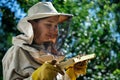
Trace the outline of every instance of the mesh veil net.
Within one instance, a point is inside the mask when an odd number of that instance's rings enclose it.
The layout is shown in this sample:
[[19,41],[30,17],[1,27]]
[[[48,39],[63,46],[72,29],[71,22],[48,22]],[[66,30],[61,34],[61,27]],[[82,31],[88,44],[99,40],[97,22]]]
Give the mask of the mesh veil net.
[[70,19],[66,21],[62,23],[61,23],[58,25],[59,29],[59,34],[57,40],[56,45],[55,45],[57,50],[60,51],[64,45],[65,40],[67,37],[70,30],[70,25],[72,21],[70,20],[72,19]]

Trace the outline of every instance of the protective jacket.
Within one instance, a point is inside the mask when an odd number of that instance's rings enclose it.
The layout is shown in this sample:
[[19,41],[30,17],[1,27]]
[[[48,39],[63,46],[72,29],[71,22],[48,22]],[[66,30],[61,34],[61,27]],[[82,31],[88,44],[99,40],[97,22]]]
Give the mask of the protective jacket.
[[[19,22],[17,28],[18,26],[18,30],[23,34],[21,34],[15,37],[14,36],[12,41],[13,45],[6,53],[2,61],[3,65],[3,79],[6,80],[29,80],[31,79],[31,75],[37,68],[41,66],[43,62],[48,61],[53,59],[57,59],[59,61],[63,60],[64,58],[60,56],[56,56],[51,54],[51,53],[45,51],[45,48],[47,48],[43,45],[38,45],[32,44],[34,35],[33,32],[32,26],[25,18],[23,19]],[[61,77],[57,77],[60,78],[56,80],[65,80]],[[66,80],[70,80],[68,79],[70,78],[66,79]],[[50,46],[48,49],[51,48]]]

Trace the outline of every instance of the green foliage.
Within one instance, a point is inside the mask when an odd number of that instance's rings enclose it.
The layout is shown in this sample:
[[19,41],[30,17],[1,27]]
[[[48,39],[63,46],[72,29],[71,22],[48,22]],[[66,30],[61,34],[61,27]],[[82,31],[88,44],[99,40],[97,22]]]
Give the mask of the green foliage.
[[119,46],[120,48],[120,42],[118,42],[118,39],[114,37],[116,32],[120,34],[120,30],[119,32],[118,29],[120,26],[116,24],[120,24],[120,18],[119,11],[116,10],[119,9],[120,9],[120,3],[113,3],[108,0],[104,1],[98,0],[99,1],[93,0],[95,1],[81,0],[82,1],[76,0],[65,0],[63,1],[59,0],[54,0],[54,4],[58,11],[66,13],[70,13],[74,15],[73,20],[72,18],[71,30],[68,37],[65,42],[64,47],[66,54],[74,56],[78,54],[87,54],[96,53],[96,57],[97,56],[94,60],[89,63],[88,68],[88,72],[86,76],[78,78],[81,79],[89,80],[93,79],[98,80],[109,79],[107,80],[119,79],[119,75],[118,71],[116,72],[115,72],[117,68],[120,68],[119,65],[120,65],[119,61],[120,57],[119,58],[120,54]]
[[[66,54],[67,55],[73,55],[69,57],[71,57],[74,56],[78,54],[89,54],[94,53],[96,54],[96,58],[90,61],[88,65],[87,74],[84,76],[80,76],[78,80],[80,79],[87,80],[119,80],[120,78],[120,60],[120,48],[119,50],[120,44],[120,14],[119,16],[120,10],[120,2],[117,2],[117,0],[111,0],[114,2],[110,2],[110,0],[93,0],[92,1],[88,0],[54,0],[53,3],[56,8],[59,12],[69,13],[74,15],[71,25],[70,32],[67,38],[66,39],[63,47]],[[17,18],[15,18],[14,13],[11,12],[8,8],[4,7],[1,10],[3,14],[2,20],[2,24],[0,28],[0,34],[1,32],[0,39],[0,43],[1,41],[0,48],[0,58],[2,58],[7,49],[13,44],[11,44],[12,36],[17,35],[19,32],[16,30]],[[39,1],[40,0],[17,0],[20,4],[26,13],[28,9],[28,8]],[[2,71],[1,65],[0,67],[0,71]],[[119,36],[115,36],[118,35],[119,33]],[[1,72],[0,76],[2,74]],[[0,78],[1,80],[1,76]]]
[[[23,8],[26,13],[31,6],[40,1],[40,0],[17,0],[19,4],[20,2],[21,8]],[[41,0],[42,1],[42,0]]]

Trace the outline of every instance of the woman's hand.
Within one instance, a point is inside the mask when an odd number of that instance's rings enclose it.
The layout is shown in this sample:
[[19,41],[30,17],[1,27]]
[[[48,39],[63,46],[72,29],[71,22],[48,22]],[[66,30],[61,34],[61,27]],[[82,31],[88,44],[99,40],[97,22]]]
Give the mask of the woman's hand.
[[82,61],[84,62],[79,62],[75,64],[74,64],[73,68],[74,68],[76,74],[79,75],[85,75],[86,73],[87,65],[88,61]]
[[79,62],[73,65],[68,67],[66,71],[66,72],[70,78],[72,80],[76,80],[79,75],[85,75],[86,73],[87,65],[88,61],[82,61],[84,62]]
[[43,64],[43,65],[33,72],[32,76],[32,80],[54,80],[59,72],[60,74],[64,75],[64,72],[56,65],[56,61],[55,60],[49,63],[47,62]]

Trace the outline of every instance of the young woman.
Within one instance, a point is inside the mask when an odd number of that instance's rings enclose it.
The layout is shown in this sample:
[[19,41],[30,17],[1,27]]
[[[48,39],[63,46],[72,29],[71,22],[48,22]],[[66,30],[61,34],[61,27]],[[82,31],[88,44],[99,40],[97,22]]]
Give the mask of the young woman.
[[7,52],[2,61],[3,63],[3,76],[4,80],[55,80],[53,79],[60,80],[76,80],[76,79],[79,75],[84,74],[86,73],[87,63],[86,61],[82,62],[79,64],[72,65],[66,68],[66,70],[62,70],[57,64],[63,60],[64,59],[64,55],[55,48],[55,46],[58,36],[58,24],[70,19],[72,16],[73,15],[69,14],[58,13],[51,3],[49,2],[39,2],[31,7],[28,11],[28,16],[22,19],[18,24],[18,29],[22,34],[19,35],[13,38],[13,45]]

